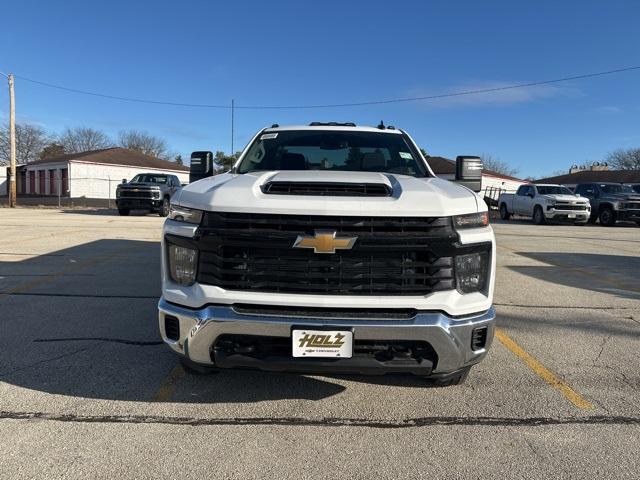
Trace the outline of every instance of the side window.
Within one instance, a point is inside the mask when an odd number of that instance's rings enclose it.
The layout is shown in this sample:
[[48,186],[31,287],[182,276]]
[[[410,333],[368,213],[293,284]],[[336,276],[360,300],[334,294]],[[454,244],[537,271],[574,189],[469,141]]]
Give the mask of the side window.
[[524,185],[521,185],[518,189],[516,193],[516,195],[520,196],[524,196],[526,195],[526,191],[528,187]]
[[529,193],[533,195],[534,197],[537,194],[537,190],[535,186],[530,186],[529,189]]

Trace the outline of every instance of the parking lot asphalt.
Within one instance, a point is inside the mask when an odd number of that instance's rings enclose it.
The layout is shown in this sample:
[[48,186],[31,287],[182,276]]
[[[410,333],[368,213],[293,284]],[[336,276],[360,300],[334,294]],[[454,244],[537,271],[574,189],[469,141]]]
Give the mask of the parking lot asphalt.
[[638,478],[640,460],[640,228],[554,225],[535,226],[525,221],[494,223],[498,245],[495,299],[499,331],[488,357],[473,369],[465,385],[430,389],[423,381],[409,377],[314,376],[229,370],[213,376],[190,376],[181,369],[172,353],[159,340],[156,307],[159,294],[159,243],[162,219],[153,215],[120,217],[109,211],[26,209],[0,209],[0,445],[0,478],[217,478],[420,478]]

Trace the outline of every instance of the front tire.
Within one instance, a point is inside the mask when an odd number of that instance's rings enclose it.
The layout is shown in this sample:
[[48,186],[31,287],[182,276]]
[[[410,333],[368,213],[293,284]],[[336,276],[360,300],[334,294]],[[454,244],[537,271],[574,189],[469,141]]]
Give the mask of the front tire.
[[170,199],[166,196],[163,200],[162,204],[158,213],[160,217],[166,217],[169,215],[170,207]]
[[500,210],[499,208],[500,214],[500,218],[503,220],[507,220],[510,218],[510,214],[505,204],[504,203],[500,205]]
[[601,225],[606,226],[614,226],[616,222],[616,218],[615,213],[611,207],[603,207],[600,211],[599,216],[599,220]]
[[120,216],[128,216],[130,214],[130,210],[128,209],[121,208],[117,210]]
[[546,221],[542,207],[538,205],[534,208],[533,217],[533,222],[537,225],[542,225],[546,223]]

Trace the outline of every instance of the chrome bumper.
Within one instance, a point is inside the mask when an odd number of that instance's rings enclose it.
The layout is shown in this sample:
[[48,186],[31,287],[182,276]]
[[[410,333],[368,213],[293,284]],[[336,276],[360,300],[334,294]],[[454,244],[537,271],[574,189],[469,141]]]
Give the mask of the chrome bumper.
[[[548,219],[564,219],[576,221],[587,221],[590,216],[590,210],[570,210],[556,209],[553,209],[545,211],[545,217]],[[570,218],[569,215],[574,215],[574,217]]]
[[[450,373],[479,362],[486,354],[491,345],[494,333],[495,310],[492,308],[485,312],[460,318],[453,318],[438,312],[422,312],[409,319],[368,319],[276,316],[238,313],[231,306],[210,306],[199,309],[191,309],[171,304],[161,298],[158,306],[160,330],[163,340],[176,352],[199,364],[212,365],[212,347],[221,334],[290,338],[293,326],[306,328],[321,327],[334,327],[338,329],[352,329],[355,340],[388,341],[424,341],[430,344],[437,355],[437,362],[433,374]],[[476,351],[471,348],[472,330],[487,325],[487,337],[485,348]],[[168,339],[165,330],[165,315],[173,316],[179,320],[179,338],[175,340]]]

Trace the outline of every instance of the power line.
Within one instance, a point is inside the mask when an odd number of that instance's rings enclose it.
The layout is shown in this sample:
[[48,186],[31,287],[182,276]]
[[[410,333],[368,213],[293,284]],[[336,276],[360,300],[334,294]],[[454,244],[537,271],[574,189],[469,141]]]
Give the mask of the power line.
[[377,100],[358,102],[327,104],[293,105],[249,105],[245,106],[239,105],[225,105],[163,101],[111,95],[72,88],[41,81],[18,75],[14,77],[36,84],[73,93],[99,97],[108,99],[131,102],[160,105],[197,108],[226,109],[251,109],[255,110],[264,109],[318,109],[348,107],[353,107],[421,101],[480,94],[559,83],[569,81],[597,77],[632,71],[640,70],[640,66],[631,66],[617,69],[569,76],[553,79],[495,87],[432,95]]

